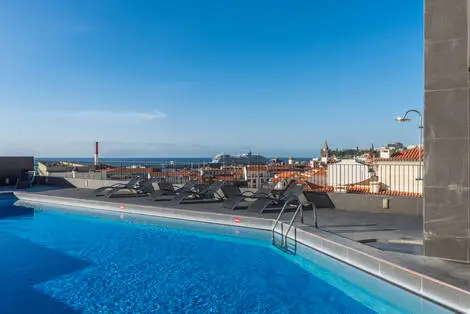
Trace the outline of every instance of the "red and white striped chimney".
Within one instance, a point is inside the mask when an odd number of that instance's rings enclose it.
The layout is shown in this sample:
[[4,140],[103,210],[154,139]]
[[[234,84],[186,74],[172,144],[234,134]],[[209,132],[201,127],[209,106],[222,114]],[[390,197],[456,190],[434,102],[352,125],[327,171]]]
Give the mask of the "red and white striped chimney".
[[97,166],[99,165],[99,143],[97,140],[95,143],[95,148],[94,161],[94,165]]

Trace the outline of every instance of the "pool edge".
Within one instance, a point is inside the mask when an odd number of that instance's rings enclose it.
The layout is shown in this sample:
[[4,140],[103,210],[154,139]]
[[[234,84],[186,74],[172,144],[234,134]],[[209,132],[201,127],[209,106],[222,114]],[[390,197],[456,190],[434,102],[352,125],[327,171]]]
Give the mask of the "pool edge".
[[[351,247],[338,242],[334,235],[321,232],[315,233],[296,228],[295,240],[303,245],[334,258],[342,262],[423,297],[446,307],[452,310],[470,314],[470,292],[399,265],[373,254],[374,249],[364,252],[357,248]],[[173,208],[113,203],[100,200],[96,201],[57,196],[41,195],[29,192],[15,192],[14,195],[19,199],[25,201],[67,206],[97,209],[107,211],[120,212],[207,223],[241,227],[271,231],[274,223],[273,219],[251,217]],[[289,238],[294,240],[291,231]]]

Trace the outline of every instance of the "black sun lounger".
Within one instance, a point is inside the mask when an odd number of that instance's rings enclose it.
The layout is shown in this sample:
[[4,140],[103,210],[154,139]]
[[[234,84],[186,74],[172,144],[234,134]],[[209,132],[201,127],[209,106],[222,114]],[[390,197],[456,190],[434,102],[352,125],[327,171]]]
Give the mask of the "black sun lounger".
[[34,171],[23,171],[20,175],[16,183],[16,189],[21,189],[32,188],[32,186],[34,182],[36,174],[36,172]]
[[119,190],[119,189],[132,188],[138,185],[140,182],[146,180],[141,177],[137,176],[138,177],[134,177],[131,179],[126,183],[117,183],[110,186],[105,186],[94,190],[93,193],[97,196],[105,196],[109,193]]
[[223,194],[225,198],[222,205],[225,208],[234,210],[237,209],[243,209],[248,208],[250,203],[246,199],[255,199],[262,196],[267,197],[271,194],[271,190],[267,188],[261,188],[254,192],[248,191],[242,192],[239,187],[232,185],[224,184],[221,188]]
[[177,204],[200,203],[204,203],[219,202],[224,199],[218,194],[218,192],[225,182],[219,181],[213,183],[208,186],[203,186],[198,189],[194,190],[187,190],[183,191],[177,195],[172,199],[172,203]]
[[313,205],[318,209],[335,209],[335,205],[334,204],[327,193],[325,192],[321,192],[305,191],[304,194],[309,203]]
[[159,189],[151,196],[154,196],[154,201],[169,201],[176,197],[178,194],[193,190],[196,186],[197,185],[197,181],[190,181],[183,186],[183,187],[174,189],[176,188],[170,183],[166,182],[160,182],[158,183]]
[[272,196],[279,197],[281,196],[290,190],[296,184],[295,180],[290,180],[286,187],[283,189],[273,189],[271,192]]
[[314,224],[315,228],[318,228],[318,221],[319,213],[318,209],[336,209],[335,205],[326,192],[322,192],[304,191],[303,195],[305,199],[304,201],[309,208],[313,209],[313,214]]
[[105,195],[105,197],[112,198],[118,198],[139,197],[143,197],[151,195],[155,193],[155,189],[153,187],[153,180],[144,179],[144,180],[133,186],[129,187],[123,187],[115,189]]
[[156,192],[162,195],[175,195],[177,189],[175,189],[174,185],[168,182],[162,181],[163,182],[158,182],[157,184],[159,188],[160,189]]
[[298,202],[302,194],[305,185],[299,184],[292,184],[283,192],[279,195],[275,195],[271,194],[267,195],[261,195],[253,202],[249,206],[247,210],[257,212],[261,214],[266,211],[270,211],[271,212],[276,211],[280,211],[284,205],[290,206],[291,204],[294,205]]

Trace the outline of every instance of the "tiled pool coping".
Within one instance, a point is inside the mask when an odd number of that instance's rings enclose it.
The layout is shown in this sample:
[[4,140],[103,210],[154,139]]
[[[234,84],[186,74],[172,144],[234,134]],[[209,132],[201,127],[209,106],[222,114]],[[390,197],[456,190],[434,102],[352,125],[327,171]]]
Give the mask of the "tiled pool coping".
[[[378,250],[334,235],[326,232],[318,231],[312,232],[296,228],[296,232],[291,232],[288,237],[292,239],[294,234],[297,242],[318,251],[375,276],[459,312],[470,313],[470,292],[407,268],[385,259]],[[100,200],[96,201],[65,197],[42,195],[26,192],[14,192],[20,200],[58,205],[98,209],[99,210],[131,213],[192,221],[258,229],[271,231],[274,223],[273,219],[260,218],[209,212],[163,207],[128,204],[121,204],[114,202],[108,202]],[[301,250],[297,253],[302,255]]]

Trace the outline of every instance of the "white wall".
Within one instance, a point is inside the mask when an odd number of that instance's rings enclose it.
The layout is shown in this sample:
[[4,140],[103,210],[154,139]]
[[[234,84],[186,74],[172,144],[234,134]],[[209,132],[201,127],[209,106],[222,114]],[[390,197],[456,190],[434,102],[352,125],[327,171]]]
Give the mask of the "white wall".
[[365,165],[357,162],[354,160],[350,160],[346,159],[336,163],[328,165],[328,171],[327,175],[328,179],[328,186],[341,186],[353,184],[366,180],[370,178],[369,168]]
[[[420,169],[418,161],[402,162],[377,162],[375,167],[379,182],[381,183],[386,190],[395,191],[414,193],[422,193],[423,189],[422,188],[423,180],[415,180],[423,175],[419,170]],[[422,166],[420,170],[423,170]]]
[[44,176],[56,177],[67,178],[86,179],[101,180],[105,180],[107,179],[106,174],[106,172],[76,172],[74,173],[71,171],[67,172],[40,172],[39,175]]

